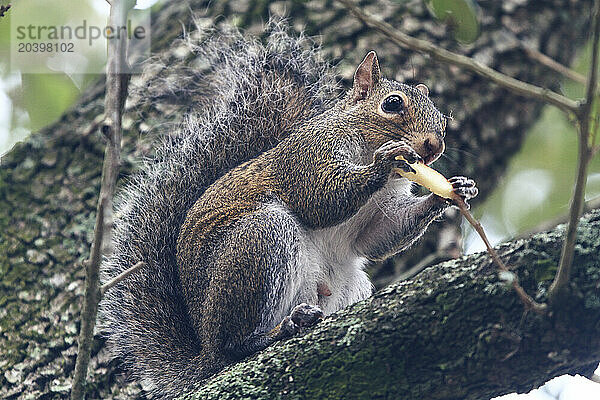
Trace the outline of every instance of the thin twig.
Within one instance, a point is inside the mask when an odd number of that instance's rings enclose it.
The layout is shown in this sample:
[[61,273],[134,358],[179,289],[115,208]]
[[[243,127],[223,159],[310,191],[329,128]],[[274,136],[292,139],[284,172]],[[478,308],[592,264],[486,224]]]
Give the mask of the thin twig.
[[591,129],[591,140],[589,144],[592,150],[592,158],[594,155],[595,150],[596,152],[597,146],[596,146],[598,135],[598,130],[600,127],[600,116],[599,118],[597,111],[599,110],[596,110],[595,117],[592,121],[593,122],[593,126]]
[[103,297],[107,290],[108,290],[120,282],[126,279],[126,278],[146,265],[143,261],[138,261],[135,265],[124,271],[120,274],[112,279],[101,286],[101,294]]
[[[83,398],[84,392],[85,379],[91,351],[96,312],[100,297],[100,293],[98,285],[99,281],[99,270],[96,266],[100,264],[101,258],[101,250],[104,233],[105,224],[100,216],[103,216],[109,199],[102,193],[99,198],[97,209],[97,216],[94,231],[94,238],[90,253],[90,259],[85,263],[86,271],[85,290],[81,315],[81,324],[79,336],[78,353],[75,368],[71,395],[72,399],[79,399]],[[91,314],[95,315],[93,319],[89,317]]]
[[576,181],[569,214],[569,222],[558,268],[555,278],[549,290],[549,300],[551,304],[557,304],[562,296],[567,290],[571,274],[578,223],[582,212],[587,178],[587,172],[592,152],[589,141],[591,132],[591,118],[592,108],[596,91],[598,75],[597,75],[599,52],[598,46],[600,41],[600,1],[596,0],[592,13],[592,29],[593,33],[592,44],[592,58],[586,90],[585,102],[581,105],[580,110],[577,114],[579,122],[578,165]]
[[553,59],[519,40],[518,42],[521,47],[530,58],[551,69],[578,83],[586,84],[587,80],[585,76],[562,64]]
[[579,110],[579,103],[551,90],[521,81],[486,66],[470,58],[447,50],[437,46],[430,42],[412,37],[400,31],[389,24],[361,10],[350,0],[337,0],[350,10],[354,15],[368,26],[381,32],[397,45],[425,53],[437,60],[454,65],[475,73],[488,79],[502,87],[520,95],[540,100],[552,104],[566,112],[576,114]]
[[[585,101],[581,106],[583,110],[582,115],[587,115],[588,128],[589,126],[590,118],[597,84],[598,76],[599,50],[598,46],[600,42],[600,2],[597,0],[594,3],[594,7],[592,15],[593,22],[592,23],[593,34],[592,45],[592,58],[588,76]],[[585,133],[589,135],[589,132]]]
[[529,45],[519,38],[512,30],[506,27],[505,33],[510,36],[510,39],[514,41],[518,46],[522,48],[526,55],[532,60],[553,70],[574,81],[585,85],[587,82],[587,78],[582,74],[557,61]]
[[[110,254],[111,236],[113,220],[112,211],[112,201],[120,166],[120,157],[122,134],[122,129],[121,125],[124,101],[130,76],[123,73],[126,62],[127,35],[121,34],[118,38],[114,37],[108,40],[108,51],[104,123],[107,128],[109,138],[105,151],[100,192],[90,260],[86,265],[86,272],[85,291],[81,316],[81,326],[77,358],[75,367],[71,393],[71,400],[83,400],[85,393],[86,377],[90,358],[93,335],[100,297],[99,278],[99,269],[102,257]],[[113,0],[113,4],[110,11],[110,25],[114,27],[125,27],[128,10],[124,1]]]
[[461,213],[473,227],[482,239],[486,247],[488,252],[500,270],[511,274],[511,281],[513,288],[526,307],[538,313],[542,314],[546,312],[547,308],[546,304],[536,302],[533,298],[529,296],[521,286],[518,279],[517,275],[509,270],[490,243],[481,224],[475,219],[469,211],[467,206],[461,198],[458,197],[453,200],[459,208]]

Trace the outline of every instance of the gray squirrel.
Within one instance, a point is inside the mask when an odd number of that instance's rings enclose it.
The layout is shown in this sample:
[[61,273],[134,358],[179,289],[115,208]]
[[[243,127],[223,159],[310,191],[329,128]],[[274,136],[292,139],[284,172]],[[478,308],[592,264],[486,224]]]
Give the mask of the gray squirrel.
[[[411,169],[410,164],[418,161],[433,162],[443,152],[446,118],[433,104],[424,85],[414,87],[382,78],[376,54],[370,51],[355,71],[353,87],[343,96],[336,95],[336,76],[307,38],[291,38],[280,24],[270,24],[268,37],[263,43],[231,30],[216,30],[193,47],[198,58],[210,64],[195,84],[204,91],[200,109],[191,112],[177,130],[164,136],[153,159],[148,161],[120,193],[113,239],[114,253],[103,265],[103,280],[108,280],[142,260],[147,265],[108,291],[100,304],[101,326],[113,355],[119,358],[136,379],[143,381],[151,396],[170,399],[200,386],[204,380],[228,365],[318,322],[325,316],[371,295],[373,287],[363,269],[369,261],[384,259],[409,247],[450,204],[434,194],[418,197],[411,193],[411,183],[392,172],[392,168]],[[450,179],[456,193],[466,200],[478,195],[474,182],[462,176]],[[395,160],[400,154],[406,161]]]

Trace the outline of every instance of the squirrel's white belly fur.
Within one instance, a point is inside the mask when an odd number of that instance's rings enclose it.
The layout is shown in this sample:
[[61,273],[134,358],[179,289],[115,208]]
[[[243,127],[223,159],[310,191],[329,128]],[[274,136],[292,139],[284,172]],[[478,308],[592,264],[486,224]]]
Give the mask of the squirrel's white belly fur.
[[[292,308],[301,303],[319,305],[326,316],[338,310],[372,295],[373,287],[364,269],[369,261],[355,250],[355,242],[360,239],[360,233],[369,223],[372,217],[379,209],[379,201],[385,196],[410,196],[410,183],[404,179],[392,179],[384,188],[377,193],[351,218],[338,225],[324,229],[310,230],[302,229],[297,222],[296,256],[291,258],[288,266],[290,275],[283,290],[284,294],[277,310],[273,310],[270,320],[276,324],[289,314]],[[270,203],[269,208],[292,216],[291,211],[281,203]],[[329,296],[319,295],[317,291],[318,285],[325,285],[331,293]]]

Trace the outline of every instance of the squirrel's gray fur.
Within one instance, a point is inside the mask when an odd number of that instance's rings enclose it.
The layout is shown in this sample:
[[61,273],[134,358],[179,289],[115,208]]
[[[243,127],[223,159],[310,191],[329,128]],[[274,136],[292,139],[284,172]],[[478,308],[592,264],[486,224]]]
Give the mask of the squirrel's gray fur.
[[[329,107],[338,88],[335,77],[327,63],[320,60],[314,43],[305,37],[292,38],[281,23],[270,23],[265,43],[243,37],[239,32],[229,28],[201,32],[199,40],[186,40],[197,60],[206,67],[201,75],[195,68],[174,70],[170,91],[189,94],[189,101],[203,107],[187,116],[176,132],[166,135],[156,150],[156,157],[143,165],[140,172],[132,176],[117,200],[116,219],[113,236],[114,253],[103,265],[102,277],[105,282],[140,261],[147,263],[145,267],[107,292],[101,303],[100,310],[103,331],[107,337],[110,350],[137,379],[141,380],[153,395],[169,398],[195,386],[199,381],[198,367],[192,361],[197,349],[197,339],[187,318],[176,273],[175,250],[178,232],[187,211],[205,188],[231,168],[272,147],[287,135],[294,124],[321,112]],[[291,110],[289,99],[300,95],[303,101],[294,103]],[[194,86],[193,91],[183,86]]]

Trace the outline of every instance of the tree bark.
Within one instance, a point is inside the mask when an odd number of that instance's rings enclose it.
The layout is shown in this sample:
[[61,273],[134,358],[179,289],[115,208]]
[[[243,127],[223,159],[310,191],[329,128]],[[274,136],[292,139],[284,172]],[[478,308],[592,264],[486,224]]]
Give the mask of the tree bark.
[[[515,391],[525,392],[560,374],[581,372],[600,358],[600,209],[582,217],[579,225],[575,269],[572,283],[576,293],[549,316],[526,311],[510,284],[500,278],[498,271],[486,252],[446,262],[427,269],[414,279],[390,285],[370,298],[341,311],[321,322],[309,333],[273,346],[217,375],[189,399],[286,398],[345,399],[452,399],[481,400]],[[539,300],[544,300],[558,263],[565,227],[561,225],[553,231],[502,245],[498,250],[501,256],[519,276],[525,288]]]
[[[18,144],[1,159],[0,175],[0,397],[12,399],[37,398],[67,398],[74,364],[84,272],[82,262],[88,258],[100,177],[104,143],[93,127],[103,113],[104,84],[99,81],[84,92],[78,102],[55,123]],[[377,50],[385,76],[410,82],[425,82],[430,87],[433,98],[445,113],[452,111],[455,120],[447,133],[448,157],[436,165],[447,175],[469,175],[477,181],[483,198],[492,190],[510,158],[519,148],[526,130],[539,115],[542,105],[510,94],[478,78],[448,66],[436,64],[421,55],[401,50],[364,26],[331,0],[277,2],[253,1],[196,1],[165,3],[152,17],[153,50],[168,66],[133,78],[132,84],[140,88],[128,100],[125,117],[121,179],[135,170],[137,160],[152,153],[151,137],[166,126],[178,123],[184,114],[202,102],[202,93],[195,98],[177,91],[177,72],[202,63],[173,42],[182,32],[182,25],[189,31],[193,26],[190,9],[199,12],[201,24],[217,16],[234,22],[253,33],[260,33],[261,21],[285,11],[293,30],[304,29],[308,35],[320,35],[325,56],[337,65],[347,85],[356,65],[370,48]],[[507,32],[511,30],[520,38],[559,61],[568,64],[576,48],[584,41],[589,17],[589,1],[575,2],[564,0],[541,2],[521,0],[505,2],[481,1],[481,36],[475,43],[459,48],[445,28],[431,18],[421,1],[395,3],[362,1],[364,7],[409,33],[478,59],[518,78],[557,89],[559,77],[544,67],[529,60]],[[101,339],[96,339],[90,371],[89,397],[108,399],[140,396],[140,385],[127,382],[117,362],[109,361]],[[436,250],[447,232],[457,230],[456,218],[449,218],[436,225],[418,247],[400,259],[409,266]],[[452,348],[470,348],[460,344],[472,332],[468,326],[453,325],[457,330],[449,332],[446,341],[453,340]],[[375,275],[382,285],[395,275],[389,264]],[[440,378],[436,374],[422,378],[432,386],[439,386]],[[318,390],[316,384],[337,386],[323,378],[311,386]],[[520,312],[505,316],[511,321],[522,316]],[[443,342],[430,341],[431,348],[439,348]],[[471,300],[471,292],[465,292],[463,301]],[[473,318],[485,318],[473,309]],[[419,350],[412,352],[411,361],[418,356]],[[432,280],[431,291],[439,283]],[[454,315],[445,313],[451,322]]]

